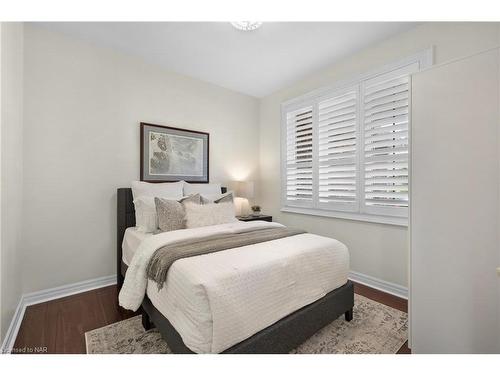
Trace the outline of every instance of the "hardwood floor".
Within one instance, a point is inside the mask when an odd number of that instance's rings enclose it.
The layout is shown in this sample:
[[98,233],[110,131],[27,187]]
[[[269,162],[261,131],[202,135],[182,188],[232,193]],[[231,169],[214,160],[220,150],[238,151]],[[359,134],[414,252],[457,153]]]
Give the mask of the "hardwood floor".
[[51,353],[55,354],[66,353],[86,353],[84,333],[90,330],[138,315],[117,306],[117,286],[111,286],[98,289],[27,307],[18,335],[15,342],[13,352],[24,353],[28,350],[41,353]]
[[[14,347],[13,353],[50,353],[54,354],[71,353],[86,353],[84,334],[87,331],[129,318],[137,314],[120,308],[117,304],[117,286],[110,286],[27,307]],[[407,313],[407,301],[403,299],[359,284],[355,284],[355,292],[368,298],[400,310]],[[407,342],[399,349],[398,354],[410,354]]]

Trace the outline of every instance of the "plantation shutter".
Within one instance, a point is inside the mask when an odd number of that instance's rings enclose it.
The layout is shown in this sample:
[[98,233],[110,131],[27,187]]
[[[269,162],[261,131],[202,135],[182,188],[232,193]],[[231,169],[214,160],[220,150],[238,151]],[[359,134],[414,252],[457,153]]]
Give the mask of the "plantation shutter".
[[337,93],[325,100],[319,102],[318,107],[318,207],[343,211],[356,211],[358,206],[357,191],[357,175],[356,170],[357,160],[356,156],[357,146],[357,137],[358,87],[355,86]]
[[290,206],[307,207],[312,207],[313,203],[313,106],[307,106],[306,107],[286,113],[286,182],[285,186],[286,192],[286,204]]
[[282,211],[400,225],[407,225],[409,205],[409,160],[411,128],[411,78],[413,74],[432,64],[432,51],[428,50],[378,71],[341,83],[334,87],[326,87],[282,103],[281,134],[281,151]]
[[364,146],[362,152],[363,192],[363,208],[366,213],[370,213],[395,216],[406,216],[408,212],[408,191],[409,111],[410,73],[418,68],[416,64],[392,72],[367,81],[363,82],[363,130]]

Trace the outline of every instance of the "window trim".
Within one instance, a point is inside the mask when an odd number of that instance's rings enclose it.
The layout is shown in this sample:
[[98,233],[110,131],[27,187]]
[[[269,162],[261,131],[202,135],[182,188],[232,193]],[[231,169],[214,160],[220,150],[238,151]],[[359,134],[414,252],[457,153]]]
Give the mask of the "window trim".
[[399,226],[407,227],[409,219],[405,217],[387,216],[354,212],[334,211],[315,208],[285,206],[280,209],[280,212],[287,213],[301,214],[313,216],[325,217],[358,221]]
[[[413,64],[418,63],[418,72],[428,68],[433,65],[433,47],[425,50],[393,63],[387,64],[379,68],[339,81],[333,85],[326,86],[281,103],[281,151],[280,156],[281,182],[280,187],[281,212],[302,214],[343,219],[402,226],[408,226],[408,220],[410,207],[408,207],[408,215],[402,216],[393,215],[389,216],[381,214],[384,210],[376,210],[372,213],[360,210],[362,197],[364,199],[364,194],[358,190],[358,210],[354,212],[333,210],[317,207],[317,197],[314,192],[318,187],[313,187],[313,208],[288,205],[286,199],[286,151],[287,147],[286,140],[286,113],[307,106],[313,106],[313,116],[317,116],[317,104],[320,100],[325,99],[333,93],[348,89],[353,86],[360,86],[358,95],[362,96],[363,85],[362,81],[370,80]],[[314,167],[318,162],[315,154],[313,160],[313,174],[318,173]],[[410,108],[409,125],[409,133],[411,138],[411,110]],[[358,110],[358,118],[361,119],[362,109],[359,105]],[[361,171],[360,161],[357,159],[357,169]],[[411,179],[411,164],[409,160],[409,179]],[[410,89],[409,105],[411,109],[411,87]],[[313,137],[313,142],[317,142],[317,137]],[[409,154],[411,151],[411,145],[409,145]],[[317,128],[312,130],[317,133]],[[409,197],[412,191],[408,191]]]

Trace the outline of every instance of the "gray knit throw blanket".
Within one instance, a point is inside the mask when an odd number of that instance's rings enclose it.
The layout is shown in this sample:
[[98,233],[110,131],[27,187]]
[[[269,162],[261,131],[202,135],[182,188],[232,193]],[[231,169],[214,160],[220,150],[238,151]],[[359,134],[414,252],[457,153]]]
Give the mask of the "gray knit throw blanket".
[[222,234],[182,241],[171,245],[167,245],[157,250],[151,258],[147,268],[147,278],[154,281],[158,284],[158,290],[162,289],[166,280],[168,271],[170,267],[176,260],[184,258],[217,252],[225,250],[264,242],[305,233],[305,231],[285,228],[270,228],[241,233],[233,234]]

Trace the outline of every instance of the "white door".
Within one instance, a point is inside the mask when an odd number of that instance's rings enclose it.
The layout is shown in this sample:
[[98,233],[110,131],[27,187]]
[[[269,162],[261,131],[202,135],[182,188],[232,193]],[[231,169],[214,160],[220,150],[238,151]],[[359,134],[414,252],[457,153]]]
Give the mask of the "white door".
[[500,352],[500,285],[496,270],[500,262],[499,241],[499,100],[499,54],[495,50],[431,69],[414,75],[412,81],[411,216],[410,232],[411,250],[411,305],[410,316],[412,353],[481,353]]

